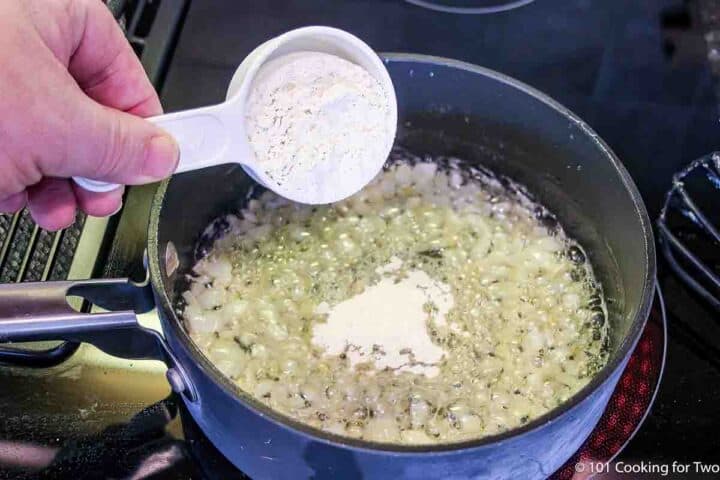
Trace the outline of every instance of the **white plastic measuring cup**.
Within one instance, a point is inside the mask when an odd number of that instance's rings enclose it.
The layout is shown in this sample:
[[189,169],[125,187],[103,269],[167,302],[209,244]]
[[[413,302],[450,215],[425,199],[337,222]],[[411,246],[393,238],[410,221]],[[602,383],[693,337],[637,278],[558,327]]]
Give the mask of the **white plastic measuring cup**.
[[[397,104],[391,79],[382,61],[368,45],[348,32],[330,27],[314,26],[293,30],[274,38],[259,46],[247,56],[237,69],[230,83],[225,101],[221,104],[157,116],[148,119],[172,134],[179,146],[180,158],[176,174],[226,163],[239,163],[248,174],[260,184],[291,200],[303,203],[330,203],[348,197],[362,188],[381,170],[394,141],[397,125]],[[323,177],[323,187],[320,196],[316,187],[311,191],[291,191],[271,179],[257,164],[245,127],[245,105],[258,70],[268,61],[291,53],[304,51],[327,53],[337,56],[361,66],[380,83],[388,96],[391,111],[388,120],[385,154],[381,157],[369,159],[374,163],[361,170],[369,174],[347,181],[338,181],[336,175],[344,175],[340,168]],[[119,185],[75,176],[75,182],[88,191],[102,192],[114,190]]]

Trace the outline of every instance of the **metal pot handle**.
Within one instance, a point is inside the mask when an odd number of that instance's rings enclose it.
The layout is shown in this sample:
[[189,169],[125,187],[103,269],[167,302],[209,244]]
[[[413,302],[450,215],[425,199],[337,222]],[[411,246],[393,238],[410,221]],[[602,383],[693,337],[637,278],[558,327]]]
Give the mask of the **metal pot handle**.
[[[136,314],[152,310],[155,305],[151,286],[148,281],[136,283],[127,279],[98,279],[89,280],[46,282],[32,282],[0,285],[0,343],[51,340],[61,340],[90,343],[110,355],[131,359],[150,359],[164,361],[168,367],[167,377],[173,390],[193,401],[197,398],[191,383],[159,332],[139,325]],[[74,310],[68,302],[68,296],[78,296],[108,311],[95,313],[84,313]]]

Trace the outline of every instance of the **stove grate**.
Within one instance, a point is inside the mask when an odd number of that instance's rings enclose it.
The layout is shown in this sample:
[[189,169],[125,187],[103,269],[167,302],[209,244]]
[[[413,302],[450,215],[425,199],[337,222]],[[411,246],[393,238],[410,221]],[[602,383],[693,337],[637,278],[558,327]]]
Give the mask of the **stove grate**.
[[661,251],[672,269],[684,282],[713,307],[720,310],[720,232],[717,227],[720,223],[720,215],[714,201],[720,189],[720,153],[713,153],[695,161],[673,176],[672,187],[666,196],[665,202],[657,223]]

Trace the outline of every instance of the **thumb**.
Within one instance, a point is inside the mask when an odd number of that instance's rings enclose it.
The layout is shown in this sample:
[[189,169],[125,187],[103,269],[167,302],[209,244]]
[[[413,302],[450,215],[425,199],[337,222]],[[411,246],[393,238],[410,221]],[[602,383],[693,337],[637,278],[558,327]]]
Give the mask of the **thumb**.
[[43,169],[46,175],[63,177],[80,176],[96,180],[131,185],[155,182],[167,177],[176,169],[179,158],[178,147],[172,136],[152,123],[139,117],[100,105],[89,99],[83,99],[84,108],[78,109],[77,121],[71,123],[67,140],[67,153],[64,161],[51,162],[55,165]]

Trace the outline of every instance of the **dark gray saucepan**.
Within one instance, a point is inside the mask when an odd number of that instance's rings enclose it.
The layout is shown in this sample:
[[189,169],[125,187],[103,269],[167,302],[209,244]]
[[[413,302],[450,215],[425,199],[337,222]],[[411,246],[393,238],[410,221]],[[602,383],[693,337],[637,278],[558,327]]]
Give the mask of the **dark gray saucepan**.
[[[420,479],[449,478],[544,479],[562,465],[584,441],[599,419],[647,319],[652,300],[656,265],[653,237],[648,216],[636,188],[618,159],[588,126],[562,106],[529,87],[497,73],[466,63],[417,55],[392,54],[385,57],[398,94],[400,119],[399,142],[413,152],[457,157],[482,164],[527,186],[537,199],[555,213],[568,232],[584,245],[608,296],[611,335],[609,363],[585,388],[562,406],[516,430],[476,441],[433,447],[401,447],[344,439],[304,426],[270,410],[239,390],[216,370],[191,342],[175,309],[187,273],[196,259],[196,248],[201,233],[212,220],[239,207],[253,183],[238,167],[218,167],[172,178],[160,187],[152,208],[148,247],[149,285],[135,285],[125,280],[107,280],[7,285],[0,286],[0,341],[60,339],[90,342],[111,354],[126,357],[163,359],[168,365],[168,380],[208,437],[233,463],[253,478],[283,479],[316,478],[411,478]],[[112,311],[100,314],[78,314],[67,306],[66,295],[80,295]],[[139,327],[134,313],[150,309],[156,304],[165,336]],[[165,261],[172,256],[170,244],[176,249],[179,266],[175,269]]]

